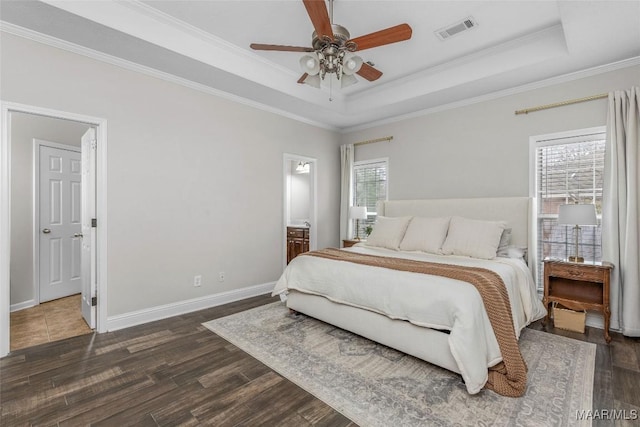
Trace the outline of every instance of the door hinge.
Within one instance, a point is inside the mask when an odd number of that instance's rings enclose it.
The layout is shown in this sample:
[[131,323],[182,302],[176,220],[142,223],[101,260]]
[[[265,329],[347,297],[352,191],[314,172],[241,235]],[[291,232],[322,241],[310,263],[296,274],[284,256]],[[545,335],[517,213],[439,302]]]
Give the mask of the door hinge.
[[97,296],[95,296],[91,298],[91,306],[97,306]]
[[92,218],[91,221],[91,227],[93,228],[97,227],[97,220],[96,218]]
[[97,142],[94,138],[91,142],[91,149],[95,150],[97,147]]

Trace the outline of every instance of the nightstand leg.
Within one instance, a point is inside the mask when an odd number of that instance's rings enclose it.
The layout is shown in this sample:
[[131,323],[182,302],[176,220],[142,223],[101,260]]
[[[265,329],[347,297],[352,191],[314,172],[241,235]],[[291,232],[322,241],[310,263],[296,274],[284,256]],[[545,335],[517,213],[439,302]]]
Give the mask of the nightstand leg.
[[546,297],[544,297],[542,302],[547,312],[546,316],[543,318],[542,323],[543,326],[547,326],[546,325],[550,320],[550,316],[549,303]]
[[609,307],[605,307],[604,312],[604,333],[605,341],[610,344],[611,338],[609,334],[610,316],[610,311]]

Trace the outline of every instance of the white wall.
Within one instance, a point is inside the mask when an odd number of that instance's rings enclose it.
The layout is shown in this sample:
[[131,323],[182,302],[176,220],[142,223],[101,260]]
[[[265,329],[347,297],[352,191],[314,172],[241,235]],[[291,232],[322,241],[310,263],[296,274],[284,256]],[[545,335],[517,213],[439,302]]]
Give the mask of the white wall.
[[389,199],[476,197],[505,196],[529,196],[529,136],[606,125],[607,103],[605,99],[515,116],[515,110],[629,88],[633,85],[640,85],[640,65],[594,76],[484,102],[409,119],[343,135],[343,143],[354,142],[392,135],[393,141],[357,146],[355,156],[356,160],[389,157]]
[[[108,317],[277,280],[281,272],[284,238],[283,231],[283,152],[318,158],[318,248],[338,244],[339,180],[339,136],[334,132],[322,129],[61,50],[3,33],[1,58],[2,100],[105,118],[108,122],[108,299]],[[203,275],[202,288],[192,287],[195,274]],[[218,282],[218,271],[226,272],[225,282]]]
[[33,179],[34,175],[33,166],[33,138],[80,147],[80,139],[90,125],[74,122],[21,113],[11,113],[11,119],[11,225],[11,265],[10,272],[11,282],[10,287],[12,305],[28,302],[34,299],[33,256]]

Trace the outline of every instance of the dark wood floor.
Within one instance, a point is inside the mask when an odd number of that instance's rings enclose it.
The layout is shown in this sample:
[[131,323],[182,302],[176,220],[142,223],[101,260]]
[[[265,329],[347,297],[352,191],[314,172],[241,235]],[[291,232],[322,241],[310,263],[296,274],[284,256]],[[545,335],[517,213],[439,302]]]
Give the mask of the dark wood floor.
[[[294,426],[345,426],[353,424],[345,417],[237,348],[201,326],[203,322],[270,302],[275,300],[264,296],[105,334],[91,334],[15,351],[0,361],[0,378],[1,426],[39,425],[48,426],[104,425],[109,426],[169,426],[186,425],[245,426],[263,425]],[[594,409],[624,409],[628,411],[640,408],[640,342],[614,334],[611,345],[605,345],[601,330],[589,329],[585,335],[551,329],[548,331],[598,344],[594,390]],[[543,329],[538,321],[532,328]],[[596,421],[595,425],[612,425]]]

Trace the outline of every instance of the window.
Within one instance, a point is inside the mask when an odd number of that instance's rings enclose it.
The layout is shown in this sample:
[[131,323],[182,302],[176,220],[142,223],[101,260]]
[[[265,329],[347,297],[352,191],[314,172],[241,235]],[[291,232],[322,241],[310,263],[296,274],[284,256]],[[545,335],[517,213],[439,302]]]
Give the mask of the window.
[[580,229],[579,246],[580,255],[588,261],[601,261],[601,228],[600,224],[603,188],[605,141],[605,132],[602,127],[573,132],[532,138],[532,148],[536,166],[531,170],[536,174],[532,178],[534,185],[533,195],[537,200],[536,222],[537,228],[537,268],[538,288],[542,290],[542,261],[546,256],[565,259],[573,255],[575,244],[575,231],[573,227],[557,224],[558,209],[560,205],[572,203],[595,204],[599,226],[593,227],[584,226]]
[[[378,159],[374,160],[360,161],[354,163],[354,172],[353,176],[354,184],[354,195],[353,206],[363,206],[367,207],[368,219],[359,221],[359,237],[366,237],[365,230],[367,226],[374,224],[377,215],[376,208],[377,201],[382,200],[387,200],[388,190],[388,163],[387,159]],[[356,234],[354,226],[354,235]]]

